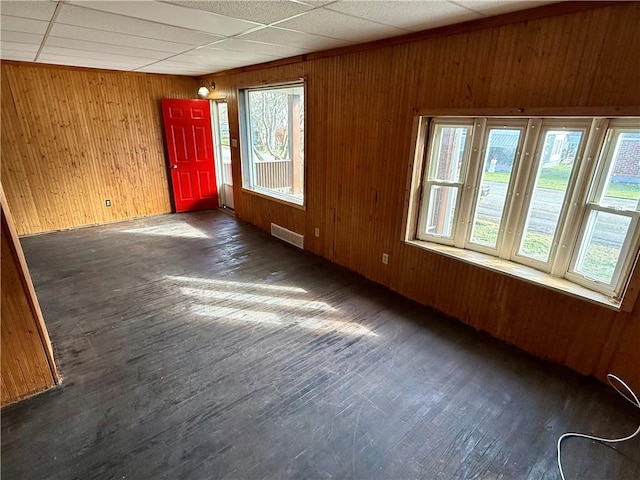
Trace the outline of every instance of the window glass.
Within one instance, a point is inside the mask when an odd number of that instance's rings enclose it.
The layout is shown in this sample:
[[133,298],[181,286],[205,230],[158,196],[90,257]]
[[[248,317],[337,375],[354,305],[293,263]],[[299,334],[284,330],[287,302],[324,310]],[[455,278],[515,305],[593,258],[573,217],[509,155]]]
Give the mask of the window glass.
[[432,158],[429,173],[429,179],[438,181],[459,182],[461,178],[465,150],[470,128],[465,126],[460,127],[456,126],[436,125],[434,137],[437,143],[437,148],[431,151]]
[[256,191],[302,205],[304,201],[304,90],[301,84],[263,89],[246,90],[246,99],[247,119],[244,132],[247,146],[243,156],[243,186]]
[[426,234],[444,237],[451,237],[452,235],[458,191],[458,187],[442,186],[432,186],[430,191],[429,204],[427,219]]
[[592,210],[587,221],[576,263],[575,272],[609,285],[612,281],[614,274],[631,222],[631,218],[602,211]]
[[508,189],[510,183],[522,132],[518,129],[491,128],[488,132],[485,150],[485,154],[480,182],[480,188],[476,198],[475,211],[470,238],[470,242],[496,249],[499,231],[503,218]]
[[545,134],[542,148],[521,241],[517,254],[543,262],[548,262],[569,183],[583,134],[582,130],[548,130]]
[[222,182],[232,186],[231,152],[228,113],[226,102],[215,102],[218,110],[218,119],[220,142],[220,147],[222,167]]
[[623,132],[615,131],[612,141],[613,155],[605,181],[605,186],[600,197],[596,201],[599,205],[628,210],[637,210],[640,197],[640,132],[634,131]]

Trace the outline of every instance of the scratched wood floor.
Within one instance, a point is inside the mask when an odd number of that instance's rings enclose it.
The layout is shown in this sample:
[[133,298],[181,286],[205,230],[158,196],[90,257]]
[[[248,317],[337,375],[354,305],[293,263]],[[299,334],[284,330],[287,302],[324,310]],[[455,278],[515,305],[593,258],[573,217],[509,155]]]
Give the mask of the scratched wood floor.
[[[7,479],[209,479],[213,478],[442,479],[464,478],[556,479],[555,441],[567,429],[612,436],[630,433],[640,421],[640,413],[603,385],[538,360],[416,304],[324,260],[288,246],[218,211],[164,216],[25,238],[23,243],[64,379],[62,386],[2,410],[2,476]],[[587,441],[567,440],[565,453],[567,477],[575,479],[640,478],[640,438],[614,449]]]

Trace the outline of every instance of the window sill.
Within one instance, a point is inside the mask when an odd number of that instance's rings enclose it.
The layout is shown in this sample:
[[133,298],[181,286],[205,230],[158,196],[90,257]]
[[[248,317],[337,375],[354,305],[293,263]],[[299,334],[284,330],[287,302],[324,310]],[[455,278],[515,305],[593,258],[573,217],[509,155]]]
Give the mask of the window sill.
[[559,278],[526,266],[481,253],[449,246],[418,240],[407,240],[407,244],[437,253],[471,264],[516,278],[590,302],[620,312],[622,302],[588,289],[563,278]]
[[289,206],[302,210],[306,210],[303,198],[302,203],[298,203],[292,200],[293,195],[283,194],[279,194],[275,192],[257,187],[251,187],[243,186],[242,189],[243,192],[247,193],[280,203]]

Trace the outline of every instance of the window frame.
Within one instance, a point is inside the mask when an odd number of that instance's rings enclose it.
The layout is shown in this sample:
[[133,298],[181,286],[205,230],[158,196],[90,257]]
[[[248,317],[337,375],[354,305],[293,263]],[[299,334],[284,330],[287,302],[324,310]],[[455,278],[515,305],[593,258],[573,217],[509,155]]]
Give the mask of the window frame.
[[[578,109],[559,115],[557,109],[546,112],[538,109],[527,115],[522,109],[503,111],[488,109],[478,111],[475,117],[472,110],[461,110],[427,111],[414,110],[414,122],[412,160],[408,179],[403,240],[408,243],[433,250],[512,275],[523,268],[519,264],[549,276],[549,282],[540,282],[527,273],[515,276],[575,295],[576,288],[586,287],[585,292],[597,292],[603,295],[603,300],[597,302],[617,309],[624,303],[626,310],[636,300],[640,276],[634,267],[640,255],[640,211],[634,214],[620,259],[616,268],[617,284],[612,288],[601,288],[591,279],[580,278],[569,271],[574,265],[577,251],[584,241],[585,218],[594,183],[594,172],[608,171],[601,163],[602,146],[606,133],[617,125],[635,129],[640,128],[640,111],[620,109],[608,118],[588,109]],[[513,259],[519,247],[544,146],[546,131],[558,129],[563,123],[571,131],[577,127],[583,132],[575,157],[546,268],[542,269],[527,257],[521,263]],[[467,168],[455,213],[457,220],[453,227],[454,242],[435,236],[421,236],[419,218],[427,212],[429,198],[425,180],[428,176],[432,144],[431,124],[470,121],[474,121],[472,134],[474,154],[465,160]],[[521,126],[527,121],[525,136],[520,141],[508,187],[499,236],[494,249],[470,241],[482,176],[490,130],[500,124]],[[630,301],[625,295],[630,282],[634,285]],[[526,158],[532,155],[532,146],[536,160],[525,166]],[[592,293],[577,296],[594,301]],[[483,255],[487,255],[487,262],[476,263]],[[508,261],[503,267],[499,266],[501,260]],[[459,241],[460,231],[464,231],[463,239]],[[514,235],[514,225],[518,230],[518,236]],[[502,232],[511,229],[510,236]],[[500,259],[493,263],[490,258]],[[543,122],[547,129],[540,128]],[[568,287],[561,287],[564,281]],[[503,238],[508,240],[501,245]]]
[[[593,120],[576,118],[537,118],[532,120],[530,128],[536,130],[536,134],[532,137],[532,141],[528,146],[529,152],[533,152],[533,164],[522,175],[526,177],[523,181],[526,185],[523,189],[522,202],[517,211],[519,216],[516,226],[516,233],[512,247],[511,260],[518,263],[530,266],[538,270],[551,273],[556,262],[563,260],[558,253],[561,238],[567,227],[567,222],[571,220],[568,216],[569,205],[575,200],[574,194],[579,171],[583,168],[582,164]],[[568,181],[557,223],[555,232],[551,240],[552,245],[546,262],[520,254],[519,252],[531,205],[533,193],[537,183],[538,172],[541,168],[546,132],[560,130],[583,130],[583,135],[574,159],[575,163]]]
[[[440,243],[451,245],[456,244],[456,236],[460,234],[457,232],[459,209],[458,207],[454,213],[453,224],[450,237],[444,237],[427,233],[426,228],[428,213],[428,209],[424,208],[427,204],[433,186],[440,187],[456,187],[458,190],[456,198],[456,206],[461,205],[464,189],[464,185],[469,165],[469,159],[471,151],[473,147],[473,127],[474,121],[452,118],[443,122],[433,121],[428,123],[429,138],[425,145],[430,145],[436,134],[437,127],[441,125],[444,127],[468,127],[470,134],[465,144],[458,182],[453,182],[437,180],[429,180],[430,173],[428,168],[423,168],[422,191],[422,197],[420,202],[418,222],[416,234],[420,240],[430,241],[437,238]],[[425,163],[430,165],[431,157],[427,163],[426,156],[432,157],[428,147],[425,151]],[[442,136],[438,136],[439,141]]]
[[[475,251],[505,259],[509,256],[508,252],[509,248],[504,248],[505,235],[513,221],[509,214],[511,210],[517,183],[517,176],[521,160],[521,154],[526,144],[528,131],[528,120],[519,118],[486,118],[483,125],[483,119],[476,119],[476,125],[481,127],[481,148],[474,166],[474,176],[469,178],[473,183],[470,187],[473,191],[473,196],[470,213],[468,217],[467,230],[465,237],[464,249]],[[484,162],[488,153],[488,145],[490,134],[492,129],[522,129],[521,137],[518,142],[514,164],[508,185],[497,239],[495,248],[478,243],[472,242],[473,225],[479,204],[478,198],[481,192]]]
[[[588,192],[586,196],[574,247],[569,260],[565,277],[571,281],[617,299],[622,298],[631,276],[632,270],[640,249],[640,198],[637,202],[635,210],[618,209],[597,203],[597,199],[601,197],[607,187],[606,181],[612,168],[615,155],[615,147],[612,142],[613,130],[632,131],[640,128],[640,118],[615,118],[608,121],[600,139],[597,160],[594,164]],[[590,214],[596,211],[622,216],[631,218],[627,233],[621,247],[620,256],[623,260],[618,260],[612,276],[612,280],[609,284],[580,273],[575,270],[586,232],[590,223]]]
[[[240,151],[241,163],[241,189],[244,193],[248,193],[299,209],[306,210],[307,200],[307,129],[308,123],[307,100],[307,81],[305,77],[288,80],[278,81],[268,83],[264,82],[258,85],[253,84],[240,86],[237,89]],[[301,181],[302,185],[302,201],[292,194],[283,193],[255,184],[255,175],[253,158],[250,150],[252,143],[250,129],[250,118],[249,97],[248,93],[253,91],[272,90],[296,86],[301,87],[303,92],[302,107],[304,113],[303,120],[303,130],[301,140],[303,144],[302,154],[303,158],[303,169]]]

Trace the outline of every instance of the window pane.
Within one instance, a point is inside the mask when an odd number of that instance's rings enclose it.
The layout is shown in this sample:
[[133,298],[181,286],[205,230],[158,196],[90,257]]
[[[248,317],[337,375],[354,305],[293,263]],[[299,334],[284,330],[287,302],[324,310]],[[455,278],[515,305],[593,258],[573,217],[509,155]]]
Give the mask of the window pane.
[[613,276],[631,221],[629,217],[594,210],[590,213],[576,263],[575,272],[608,284],[612,282]]
[[436,125],[434,138],[437,143],[432,147],[431,154],[431,161],[429,175],[429,180],[456,182],[460,182],[466,144],[470,135],[471,127],[461,126],[463,127]]
[[620,132],[614,136],[613,155],[609,171],[605,180],[606,183],[601,198],[596,201],[601,205],[630,210],[637,210],[640,197],[640,132]]
[[222,163],[222,182],[232,186],[230,138],[227,105],[225,102],[217,102],[219,127],[221,159]]
[[445,237],[452,237],[453,224],[458,192],[458,187],[438,186],[432,186],[430,191],[428,212],[427,217],[426,233],[430,235],[435,235]]
[[583,136],[583,131],[555,130],[546,131],[543,147],[520,246],[518,254],[544,262],[548,261],[565,197],[578,149]]
[[499,229],[502,221],[508,188],[510,181],[521,135],[521,131],[517,129],[502,129],[494,128],[489,130],[479,194],[476,201],[475,213],[470,240],[474,243],[494,248],[497,244]]
[[249,188],[258,188],[262,191],[268,190],[291,197],[292,202],[303,204],[304,172],[304,113],[303,86],[289,86],[263,90],[248,91],[248,133],[250,149],[249,156],[251,161],[250,170],[251,176]]

